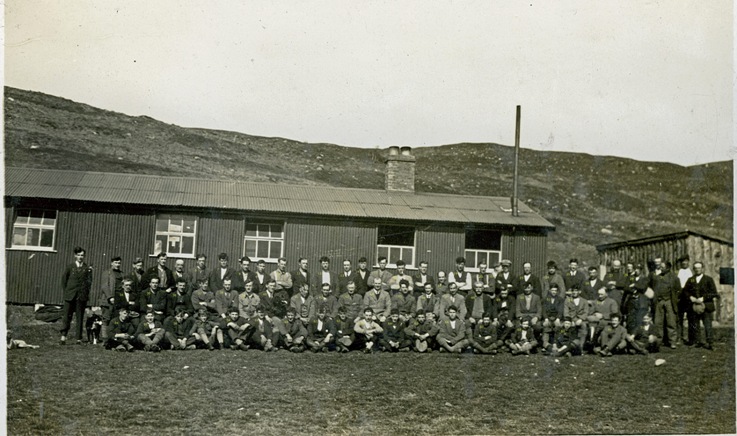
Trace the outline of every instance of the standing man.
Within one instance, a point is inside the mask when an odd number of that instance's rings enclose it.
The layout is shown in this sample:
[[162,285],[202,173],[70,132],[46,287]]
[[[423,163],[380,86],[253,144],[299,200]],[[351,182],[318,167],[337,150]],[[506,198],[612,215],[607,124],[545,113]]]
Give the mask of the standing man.
[[589,277],[585,280],[582,288],[581,289],[581,296],[587,300],[592,301],[597,298],[597,293],[599,289],[606,286],[599,277],[599,271],[597,267],[592,266],[588,269]]
[[[176,283],[176,279],[181,278],[186,280],[186,273],[184,269],[184,260],[182,259],[177,259],[175,262],[175,266],[173,271],[172,272],[174,280],[174,283]],[[170,287],[172,287],[172,288],[176,285]]]
[[[713,314],[716,310],[716,300],[720,298],[714,281],[711,277],[704,274],[704,264],[699,261],[694,263],[693,267],[694,271],[694,276],[688,279],[683,291],[690,304],[692,305],[689,311],[688,328],[689,328],[688,336],[691,343],[697,346],[702,346],[709,350],[713,350],[713,332],[712,328]],[[706,344],[700,342],[700,323],[704,324]]]
[[604,275],[603,281],[608,284],[609,282],[614,281],[616,284],[616,289],[623,293],[627,285],[627,277],[625,273],[622,268],[622,264],[620,260],[616,259],[611,262],[611,269]]
[[559,272],[558,273],[557,264],[552,260],[547,263],[547,274],[543,277],[542,282],[542,294],[543,299],[547,298],[549,291],[553,284],[556,284],[558,288],[558,296],[565,298],[567,289],[564,282],[563,278]]
[[479,282],[483,282],[483,292],[492,297],[495,293],[495,279],[493,275],[488,271],[488,264],[484,261],[479,262],[479,272],[473,275],[473,283]]
[[472,281],[471,274],[465,271],[465,257],[460,256],[455,259],[456,266],[456,270],[451,273],[448,278],[448,283],[455,283],[458,285],[458,289],[464,297],[472,288]]
[[[586,275],[582,272],[578,270],[578,258],[572,258],[569,262],[569,269],[563,277],[566,290],[575,287],[582,289],[586,280]],[[589,299],[594,299],[595,297],[594,295]],[[582,297],[586,297],[584,294]]]
[[322,256],[320,259],[320,271],[313,276],[313,281],[311,290],[313,297],[317,297],[321,295],[321,288],[324,283],[328,283],[332,289],[338,285],[338,276],[332,271],[330,271],[330,258],[326,256]]
[[255,273],[254,292],[259,294],[266,290],[266,283],[270,276],[266,272],[266,262],[262,259],[257,260],[257,269]]
[[419,262],[419,269],[417,273],[412,276],[414,285],[414,293],[415,297],[418,297],[424,293],[425,284],[430,283],[434,285],[434,280],[432,276],[428,272],[428,262],[424,260]]
[[102,277],[101,294],[98,303],[102,310],[102,316],[103,322],[100,334],[102,342],[107,339],[107,327],[113,316],[113,310],[115,303],[115,295],[122,290],[123,274],[121,270],[122,260],[120,256],[116,256],[111,259],[111,268],[103,272]]
[[369,285],[373,285],[373,278],[379,278],[382,282],[382,290],[388,290],[389,288],[388,282],[392,278],[392,274],[386,269],[388,261],[385,256],[380,256],[378,259],[378,263],[379,269],[371,272],[369,281]]
[[[220,267],[219,271],[219,276],[226,277],[232,277],[232,285],[234,289],[240,293],[244,292],[246,283],[250,281],[255,283],[256,279],[255,273],[249,270],[251,261],[248,256],[244,256],[239,260],[240,268],[238,272],[233,271],[228,268],[227,259],[227,255],[223,252],[219,257]],[[223,264],[223,259],[220,257],[225,256],[225,261]]]
[[292,281],[293,285],[291,293],[293,297],[299,294],[301,290],[303,285],[307,285],[308,290],[311,283],[311,278],[310,274],[308,270],[308,261],[305,257],[300,257],[298,261],[299,268],[291,273]]
[[85,250],[78,246],[73,249],[74,255],[74,262],[67,266],[62,276],[62,287],[64,299],[63,314],[63,323],[60,332],[61,333],[60,344],[65,345],[73,316],[76,314],[77,326],[77,344],[81,344],[84,310],[88,300],[92,282],[92,268],[84,262],[86,254]]
[[207,256],[200,253],[196,255],[196,266],[188,271],[185,278],[190,292],[196,289],[199,282],[205,281],[209,281],[209,272],[206,266],[206,262]]
[[523,274],[519,275],[514,282],[516,291],[516,295],[522,295],[529,284],[532,285],[532,292],[539,297],[542,297],[542,289],[541,282],[538,276],[532,273],[531,262],[523,262]]
[[148,287],[148,283],[144,283],[144,277],[145,271],[143,267],[143,261],[141,257],[136,257],[133,262],[133,270],[129,276],[132,282],[132,288],[135,292],[139,292],[143,290]]
[[499,293],[503,289],[507,290],[509,294],[514,297],[516,294],[514,287],[512,283],[514,279],[510,271],[510,269],[512,264],[510,260],[505,259],[501,261],[501,265],[502,271],[496,275],[495,280],[495,288]]
[[440,297],[440,296],[448,293],[448,285],[447,280],[446,273],[440,270],[437,274],[437,284],[435,287],[436,296]]
[[691,309],[691,302],[685,294],[684,289],[688,279],[694,275],[689,267],[690,257],[687,255],[678,259],[677,263],[679,264],[680,268],[677,275],[681,288],[678,302],[676,322],[677,328],[678,342],[691,343],[695,342],[689,335],[688,340],[685,339],[683,321],[684,315],[689,313]]
[[167,252],[160,252],[157,256],[157,264],[147,270],[144,279],[147,284],[150,283],[151,278],[155,277],[159,277],[159,288],[164,290],[175,287],[174,277],[172,271],[166,266],[167,258]]
[[293,282],[291,274],[287,270],[287,259],[281,256],[278,260],[277,269],[273,271],[270,275],[276,284],[275,288],[276,292],[284,291],[291,297]]
[[[663,345],[669,345],[672,350],[676,348],[677,335],[676,328],[676,315],[680,285],[677,278],[673,272],[668,269],[666,265],[657,262],[658,258],[656,261],[656,269],[651,274],[649,280],[649,287],[654,291],[655,317],[654,323],[660,336],[664,337]],[[666,336],[662,335],[663,329],[665,329]]]
[[[355,275],[352,269],[352,262],[348,259],[343,259],[343,271],[338,275],[337,291],[339,295],[345,293],[347,290],[347,284],[352,281],[355,282]],[[336,283],[332,285],[335,287]]]
[[370,281],[370,275],[371,273],[368,269],[367,265],[368,265],[366,257],[361,257],[358,261],[358,269],[355,275],[354,281],[356,288],[356,293],[362,296],[369,290],[371,284]]
[[408,282],[410,290],[414,288],[413,280],[411,276],[405,273],[406,262],[402,260],[398,260],[396,264],[396,270],[397,274],[392,277],[389,281],[388,284],[390,288],[395,291],[395,295],[398,291],[400,283],[403,280]]

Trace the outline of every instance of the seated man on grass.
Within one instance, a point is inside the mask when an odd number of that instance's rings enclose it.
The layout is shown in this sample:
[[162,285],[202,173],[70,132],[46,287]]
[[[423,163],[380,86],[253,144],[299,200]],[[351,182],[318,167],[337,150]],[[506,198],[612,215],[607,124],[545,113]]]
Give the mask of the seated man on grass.
[[637,352],[643,354],[659,352],[660,348],[661,340],[656,331],[656,328],[649,313],[646,313],[642,319],[642,323],[635,329],[634,333],[626,337],[629,346]]
[[417,352],[431,352],[438,347],[435,338],[438,332],[437,326],[433,319],[434,315],[433,309],[426,313],[420,308],[416,313],[415,317],[405,329],[405,334],[412,341],[412,349]]
[[458,308],[454,305],[447,307],[447,318],[439,322],[439,331],[436,338],[442,352],[458,353],[459,354],[465,350],[469,343],[466,337],[466,330],[464,322],[458,318]]
[[144,351],[148,351],[157,352],[161,350],[159,344],[164,337],[165,331],[160,321],[156,320],[156,315],[152,309],[146,312],[144,320],[138,324],[135,334],[136,339],[143,347]]
[[529,355],[536,350],[538,343],[535,337],[534,330],[531,325],[529,316],[521,319],[520,324],[515,331],[514,338],[510,345],[511,353],[514,355],[522,354]]
[[320,306],[317,311],[317,318],[310,321],[307,330],[308,332],[306,340],[307,347],[314,353],[332,351],[335,349],[335,327],[332,319],[327,316],[328,308],[324,306]]
[[114,349],[117,351],[126,351],[133,352],[134,348],[131,342],[134,338],[135,331],[128,318],[128,309],[122,306],[118,311],[118,316],[111,320],[107,330],[108,338],[105,344],[105,349]]
[[378,349],[379,339],[383,331],[382,327],[374,320],[374,310],[370,307],[365,307],[362,318],[354,324],[354,331],[356,334],[357,347],[363,348],[364,353],[370,353]]
[[298,317],[297,311],[294,307],[290,307],[287,311],[286,317],[284,321],[284,325],[287,332],[285,335],[281,336],[279,341],[275,346],[297,353],[304,351],[305,347],[305,342],[307,331],[302,322]]
[[355,341],[354,324],[354,319],[349,316],[345,306],[340,306],[338,310],[338,316],[333,321],[335,325],[336,334],[336,340],[335,340],[338,351],[343,353],[348,352],[353,349]]
[[551,351],[551,355],[554,357],[565,356],[569,357],[581,354],[581,338],[580,329],[582,328],[575,325],[571,317],[565,317],[561,327],[555,331],[555,336]]
[[404,331],[405,327],[405,323],[401,321],[399,311],[397,308],[392,308],[389,319],[386,320],[383,326],[383,334],[379,341],[382,351],[392,352],[403,351],[409,351],[409,347],[411,346],[411,340],[407,338]]
[[594,351],[604,357],[611,357],[615,352],[620,354],[626,352],[626,337],[627,333],[625,327],[620,324],[620,316],[617,312],[610,315],[610,321],[608,326],[603,329],[600,335],[599,347],[596,347]]
[[475,354],[497,354],[498,344],[497,327],[493,324],[491,315],[487,313],[482,316],[481,321],[476,324],[473,330],[473,335],[470,342]]
[[278,332],[272,329],[272,323],[266,318],[266,308],[262,305],[256,306],[256,316],[250,320],[251,327],[249,336],[251,340],[247,343],[251,348],[258,349],[268,352],[275,351],[273,344],[274,342],[279,343],[279,337]]
[[223,339],[222,332],[219,327],[219,321],[210,321],[210,316],[207,309],[203,307],[199,309],[196,318],[193,322],[189,333],[189,337],[194,339],[193,344],[198,348],[208,348],[211,352],[214,348],[214,343],[221,346]]
[[235,305],[227,309],[227,315],[223,322],[223,330],[225,330],[224,341],[224,346],[232,349],[245,351],[249,349],[248,342],[253,331],[251,323],[245,318],[240,316],[239,308]]
[[188,341],[188,333],[191,328],[192,318],[187,318],[187,309],[183,306],[179,306],[175,308],[175,314],[166,318],[163,324],[164,330],[165,331],[163,343],[168,344],[171,349],[180,350],[188,349],[187,347],[195,348],[192,340],[189,344]]

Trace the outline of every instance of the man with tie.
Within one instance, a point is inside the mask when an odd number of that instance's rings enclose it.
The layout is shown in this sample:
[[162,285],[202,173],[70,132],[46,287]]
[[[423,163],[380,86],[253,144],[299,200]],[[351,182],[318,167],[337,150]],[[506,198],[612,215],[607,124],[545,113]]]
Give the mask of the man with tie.
[[[689,311],[688,326],[689,331],[688,336],[690,342],[698,347],[701,346],[709,350],[713,350],[713,336],[712,323],[717,301],[720,297],[717,291],[715,283],[712,277],[704,274],[704,263],[699,261],[693,264],[694,275],[687,279],[683,292],[688,300],[692,305]],[[706,343],[700,342],[700,322],[704,325]]]
[[428,262],[423,260],[419,264],[419,268],[417,273],[412,276],[414,285],[414,289],[413,289],[415,297],[418,297],[424,293],[425,284],[430,283],[434,285],[434,280],[432,275],[428,274]]
[[[352,270],[352,262],[348,259],[343,259],[343,271],[338,275],[337,291],[339,295],[345,293],[347,290],[347,284],[352,281],[355,282],[355,274]],[[333,287],[336,287],[336,284],[332,284]]]
[[448,278],[448,283],[456,283],[461,294],[464,296],[472,289],[472,283],[471,274],[465,271],[465,257],[460,256],[455,259],[456,265],[456,270],[451,273]]
[[500,293],[502,289],[506,289],[513,298],[516,294],[516,291],[512,282],[514,279],[510,271],[511,265],[512,265],[511,261],[505,259],[501,261],[502,271],[496,275],[495,280],[495,288],[498,293]]
[[62,345],[66,344],[67,335],[71,325],[72,318],[76,313],[77,327],[77,343],[81,344],[84,310],[88,300],[92,282],[92,268],[87,265],[84,261],[87,252],[82,247],[74,247],[74,262],[68,265],[62,276],[62,285],[64,300],[61,334],[60,343]]
[[232,287],[241,294],[245,290],[245,286],[249,281],[255,284],[257,280],[255,272],[250,271],[250,265],[251,261],[248,256],[244,256],[239,260],[240,266],[240,270],[236,272],[227,267],[227,257],[226,260],[225,267],[228,269],[224,271],[222,261],[217,275],[231,277],[232,277]]
[[311,277],[308,271],[308,266],[309,262],[305,257],[300,257],[298,261],[298,269],[291,273],[293,285],[291,294],[293,297],[299,293],[303,285],[307,285],[308,291],[311,284]]
[[223,281],[226,279],[231,279],[233,288],[238,291],[242,290],[238,286],[242,284],[234,275],[235,271],[229,266],[229,256],[225,253],[220,253],[218,256],[219,267],[213,269],[210,273],[208,287],[210,289],[214,289],[218,290],[223,288]]
[[[586,281],[586,277],[584,273],[578,270],[578,258],[572,258],[569,262],[569,270],[565,274],[563,278],[564,279],[565,289],[570,289],[576,287],[579,289],[583,289],[584,283]],[[595,298],[594,295],[591,299]],[[584,297],[586,295],[581,295]]]

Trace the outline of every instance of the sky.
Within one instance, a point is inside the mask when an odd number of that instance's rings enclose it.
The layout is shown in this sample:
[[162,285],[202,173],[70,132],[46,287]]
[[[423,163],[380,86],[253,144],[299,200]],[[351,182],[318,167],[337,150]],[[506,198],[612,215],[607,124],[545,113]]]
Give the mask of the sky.
[[521,147],[543,150],[581,152],[687,165],[731,159],[735,153],[733,112],[734,15],[731,0],[690,1],[466,1],[211,1],[47,1],[9,0],[5,2],[5,83],[9,86],[43,92],[130,115],[146,115],[173,124],[360,147],[430,146],[462,142],[514,144],[516,104],[522,107]]

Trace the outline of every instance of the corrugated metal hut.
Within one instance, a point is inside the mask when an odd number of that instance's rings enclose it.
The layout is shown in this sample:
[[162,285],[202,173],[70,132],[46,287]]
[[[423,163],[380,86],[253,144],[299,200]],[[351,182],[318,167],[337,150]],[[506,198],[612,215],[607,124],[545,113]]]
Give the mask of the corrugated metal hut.
[[420,193],[414,191],[415,159],[408,147],[392,147],[387,158],[386,190],[380,190],[253,183],[235,181],[73,171],[6,168],[5,216],[7,225],[6,266],[7,302],[16,303],[61,303],[60,277],[66,264],[70,262],[74,245],[87,249],[87,260],[95,269],[92,299],[99,294],[101,271],[110,267],[110,258],[121,255],[125,274],[131,271],[131,260],[137,256],[145,257],[145,268],[154,265],[158,251],[167,251],[171,268],[175,257],[184,259],[186,270],[194,266],[196,253],[208,255],[208,267],[215,267],[218,252],[229,253],[233,267],[236,259],[246,254],[253,259],[265,259],[272,271],[279,257],[287,257],[289,270],[296,269],[299,257],[308,257],[312,272],[318,270],[320,255],[332,258],[331,268],[338,273],[343,257],[355,262],[364,255],[373,266],[381,254],[389,257],[390,268],[400,258],[413,270],[424,260],[428,261],[431,273],[453,269],[456,256],[465,255],[468,269],[474,271],[482,258],[491,264],[507,257],[520,269],[523,260],[530,260],[542,275],[546,256],[546,236],[555,226],[521,203],[519,216],[512,216],[509,198]]
[[734,318],[734,261],[733,242],[686,230],[686,231],[600,245],[597,246],[600,264],[605,267],[610,266],[613,260],[618,259],[624,263],[627,262],[640,263],[646,266],[648,261],[660,256],[664,262],[669,261],[674,265],[674,271],[678,269],[677,259],[687,255],[690,259],[691,265],[698,260],[704,262],[706,274],[714,278],[721,297],[720,309],[717,315],[717,320],[724,322],[732,322]]

